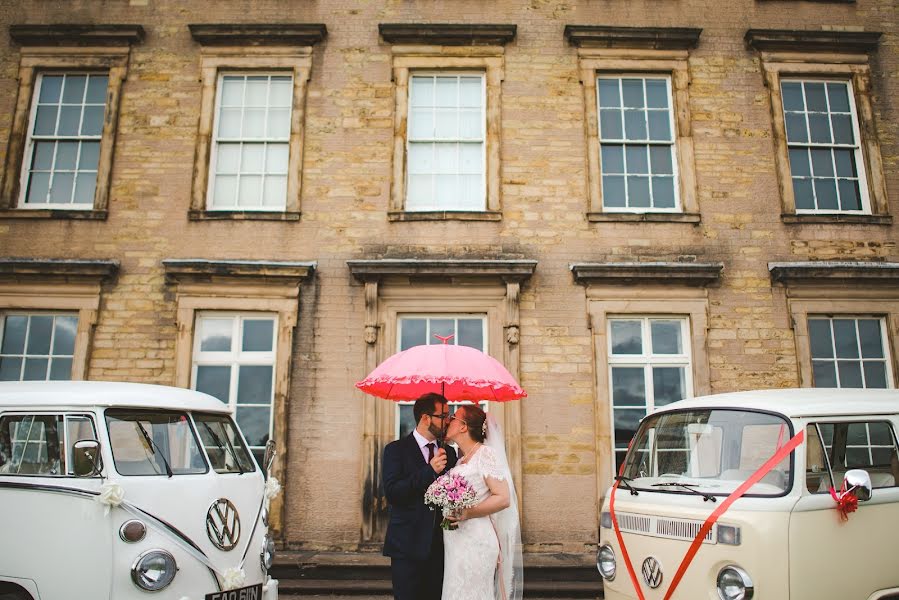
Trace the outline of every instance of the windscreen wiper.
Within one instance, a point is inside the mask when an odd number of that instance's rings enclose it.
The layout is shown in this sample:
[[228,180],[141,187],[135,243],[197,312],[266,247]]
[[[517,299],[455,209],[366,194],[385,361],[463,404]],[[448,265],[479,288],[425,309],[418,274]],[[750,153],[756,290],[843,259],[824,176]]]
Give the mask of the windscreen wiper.
[[631,481],[633,481],[633,479],[624,476],[618,475],[614,479],[622,484],[629,491],[632,496],[637,496],[639,492],[628,483]]
[[702,496],[705,501],[717,502],[717,498],[715,496],[700,491],[695,488],[694,484],[671,482],[666,482],[662,483],[656,483],[651,485],[654,487],[679,487],[687,490],[694,494]]
[[216,444],[221,448],[227,447],[228,450],[234,460],[240,475],[245,472],[241,465],[236,452],[227,436],[226,437],[227,444],[224,444],[221,439],[205,421],[200,421],[213,438]]
[[165,467],[167,475],[170,479],[173,475],[173,472],[164,454],[143,426],[138,420],[134,420],[136,425],[146,441],[151,452],[155,455],[159,449],[159,456],[161,457]]

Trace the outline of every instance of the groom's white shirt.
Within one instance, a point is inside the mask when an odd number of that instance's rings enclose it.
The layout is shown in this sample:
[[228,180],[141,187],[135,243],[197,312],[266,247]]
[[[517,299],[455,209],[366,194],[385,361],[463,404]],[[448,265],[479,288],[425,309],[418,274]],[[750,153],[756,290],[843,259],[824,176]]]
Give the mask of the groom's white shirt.
[[417,431],[417,429],[413,431],[413,435],[415,439],[418,444],[424,460],[427,464],[428,460],[428,451],[427,444],[431,443],[435,444],[435,454],[436,452],[436,442],[434,441],[428,440]]

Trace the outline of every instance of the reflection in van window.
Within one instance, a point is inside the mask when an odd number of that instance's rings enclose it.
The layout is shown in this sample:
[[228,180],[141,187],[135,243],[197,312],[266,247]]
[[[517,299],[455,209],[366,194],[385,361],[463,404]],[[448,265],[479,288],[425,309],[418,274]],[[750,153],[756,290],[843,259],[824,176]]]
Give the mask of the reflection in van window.
[[106,415],[112,452],[117,472],[123,475],[177,475],[203,473],[207,472],[206,464],[195,437],[186,413],[161,411],[108,409]]
[[[890,423],[886,421],[818,423],[832,474],[834,487],[839,488],[848,469],[863,469],[870,475],[873,488],[895,487],[899,481],[899,454],[897,450],[896,439]],[[817,491],[829,491],[822,484]]]
[[86,415],[47,415],[17,414],[3,416],[0,420],[0,474],[53,476],[74,475],[72,445],[79,440],[97,440],[92,419]]
[[231,419],[225,415],[195,413],[194,418],[200,437],[214,470],[219,473],[238,473],[255,471],[254,463],[235,426]]

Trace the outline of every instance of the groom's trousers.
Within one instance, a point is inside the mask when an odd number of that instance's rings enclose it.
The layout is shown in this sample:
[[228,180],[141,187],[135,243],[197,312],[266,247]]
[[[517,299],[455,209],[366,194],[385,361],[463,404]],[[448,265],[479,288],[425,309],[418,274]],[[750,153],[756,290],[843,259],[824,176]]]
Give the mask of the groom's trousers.
[[440,600],[442,593],[444,562],[444,552],[442,531],[438,527],[434,532],[429,559],[421,561],[395,557],[391,559],[391,565],[393,592],[395,600]]

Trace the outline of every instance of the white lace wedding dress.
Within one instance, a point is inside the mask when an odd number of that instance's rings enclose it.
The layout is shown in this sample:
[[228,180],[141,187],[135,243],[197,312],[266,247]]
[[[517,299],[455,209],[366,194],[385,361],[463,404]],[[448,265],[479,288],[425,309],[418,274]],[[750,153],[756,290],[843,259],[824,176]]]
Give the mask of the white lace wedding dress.
[[[445,561],[442,600],[505,600],[497,595],[495,577],[500,551],[499,540],[490,515],[461,521],[457,529],[444,532]],[[498,464],[496,455],[492,448],[480,445],[468,462],[458,464],[450,471],[464,477],[476,490],[478,504],[491,494],[484,478],[488,476],[498,480],[507,480],[508,471]]]

